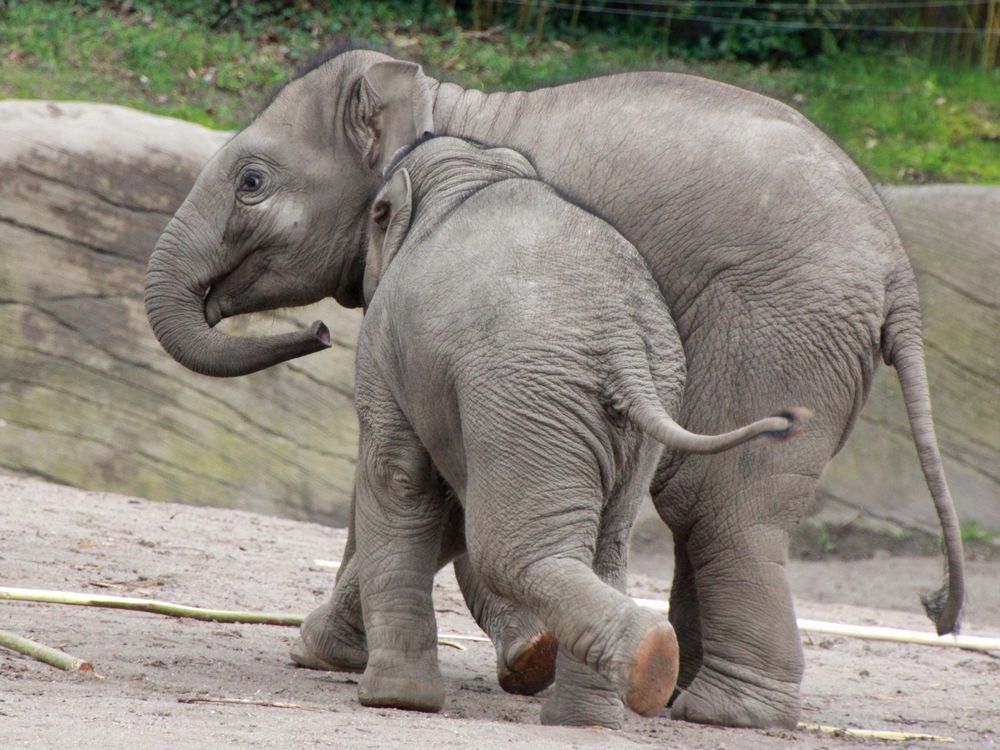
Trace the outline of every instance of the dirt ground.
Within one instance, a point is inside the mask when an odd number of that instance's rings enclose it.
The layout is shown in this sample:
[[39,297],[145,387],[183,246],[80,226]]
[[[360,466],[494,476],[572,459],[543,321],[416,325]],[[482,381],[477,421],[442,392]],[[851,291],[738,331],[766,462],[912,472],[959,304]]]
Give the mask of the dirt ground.
[[[99,675],[66,673],[0,648],[0,747],[201,748],[249,747],[282,748],[630,748],[840,748],[867,745],[930,747],[932,742],[891,743],[822,735],[812,732],[734,730],[631,717],[623,731],[553,728],[537,724],[542,698],[505,695],[496,685],[492,647],[472,642],[464,651],[442,646],[439,653],[448,693],[445,709],[436,715],[362,708],[356,699],[356,675],[312,672],[292,667],[286,653],[295,629],[267,626],[213,624],[138,613],[52,605],[0,602],[0,627],[59,647],[91,661]],[[313,567],[315,558],[338,559],[346,537],[344,531],[240,512],[156,503],[0,475],[0,579],[6,585],[157,598],[207,607],[305,613],[327,595],[333,573]],[[954,747],[989,747],[1000,744],[1000,659],[981,653],[805,635],[804,721],[830,725],[927,733],[955,738]],[[793,563],[791,573],[800,617],[930,630],[919,611],[916,594],[938,582],[940,560],[892,558],[858,562]],[[1000,563],[971,563],[966,634],[1000,635]],[[441,633],[480,634],[462,603],[450,571],[439,575],[435,596]],[[663,598],[670,579],[670,561],[644,551],[633,560],[632,595]],[[206,702],[214,697],[295,704],[294,708]]]

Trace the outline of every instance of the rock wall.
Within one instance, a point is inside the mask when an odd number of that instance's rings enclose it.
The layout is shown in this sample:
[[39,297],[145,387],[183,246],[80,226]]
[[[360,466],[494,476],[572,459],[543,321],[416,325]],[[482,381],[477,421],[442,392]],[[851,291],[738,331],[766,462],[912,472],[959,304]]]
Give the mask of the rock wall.
[[[927,368],[937,433],[951,490],[964,523],[974,522],[985,532],[1000,533],[1000,187],[953,185],[883,188],[881,192],[900,233],[915,270],[922,303]],[[818,519],[834,525],[852,523],[855,519],[884,522],[899,529],[927,530],[937,536],[939,525],[917,460],[895,370],[882,366],[870,398],[844,451],[835,458],[822,479]]]
[[231,322],[230,331],[290,329],[292,321],[324,319],[333,331],[335,346],[329,351],[244,378],[220,381],[190,373],[164,354],[149,329],[141,300],[146,261],[163,227],[187,193],[201,167],[228,136],[192,124],[105,105],[0,101],[0,466],[84,488],[136,494],[154,499],[236,507],[331,523],[345,523],[356,448],[356,422],[353,411],[353,345],[360,316],[328,302],[315,308]]
[[[0,466],[76,486],[193,503],[236,507],[335,524],[346,522],[357,435],[353,406],[353,347],[360,315],[329,304],[224,323],[232,331],[274,331],[323,318],[335,336],[334,349],[243,378],[219,381],[185,371],[163,352],[148,329],[141,300],[144,266],[156,239],[205,162],[228,135],[185,123],[106,105],[0,101]],[[914,263],[924,304],[928,367],[937,425],[948,474],[964,522],[1000,531],[1000,188],[961,186],[886,188],[884,196]],[[823,478],[816,521],[833,527],[872,523],[936,533],[937,523],[916,459],[894,371],[883,367],[853,437]],[[648,507],[641,518],[642,534],[662,538],[664,529]]]

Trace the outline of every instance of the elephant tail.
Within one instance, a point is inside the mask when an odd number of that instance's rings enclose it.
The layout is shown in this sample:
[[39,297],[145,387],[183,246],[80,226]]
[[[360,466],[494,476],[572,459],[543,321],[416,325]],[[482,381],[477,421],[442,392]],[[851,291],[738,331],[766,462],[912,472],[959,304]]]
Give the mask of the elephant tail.
[[669,449],[687,453],[706,454],[719,453],[762,435],[767,435],[781,439],[786,439],[795,435],[801,426],[812,414],[810,410],[800,407],[783,411],[776,415],[756,421],[728,432],[714,435],[693,433],[680,426],[666,411],[658,401],[651,399],[636,399],[626,408],[625,415],[634,425]]
[[933,422],[922,339],[919,309],[916,304],[891,309],[883,328],[882,351],[885,362],[895,367],[900,383],[912,434],[915,442],[921,468],[930,491],[943,533],[946,562],[946,581],[939,591],[922,596],[923,604],[929,618],[934,622],[939,636],[959,631],[964,597],[964,557],[960,526],[954,503],[946,480]]

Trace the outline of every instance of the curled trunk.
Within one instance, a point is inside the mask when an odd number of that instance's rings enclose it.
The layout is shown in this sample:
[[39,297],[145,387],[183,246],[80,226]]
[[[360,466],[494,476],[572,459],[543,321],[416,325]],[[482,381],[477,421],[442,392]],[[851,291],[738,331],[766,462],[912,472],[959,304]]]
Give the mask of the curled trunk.
[[330,346],[330,334],[325,325],[318,320],[302,331],[270,336],[238,337],[225,334],[213,328],[206,319],[204,299],[213,279],[220,277],[224,272],[211,259],[221,255],[216,248],[206,249],[191,241],[192,236],[212,236],[207,232],[192,232],[192,224],[181,219],[180,211],[166,228],[149,260],[145,285],[145,305],[148,318],[156,337],[167,352],[182,365],[198,373],[216,377],[233,377],[248,374],[288,360],[319,351]]

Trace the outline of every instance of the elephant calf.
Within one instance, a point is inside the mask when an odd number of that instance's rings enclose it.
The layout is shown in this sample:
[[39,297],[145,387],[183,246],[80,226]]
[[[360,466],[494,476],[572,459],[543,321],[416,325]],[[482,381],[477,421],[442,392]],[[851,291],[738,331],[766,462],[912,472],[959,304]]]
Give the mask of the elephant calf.
[[529,161],[514,151],[443,137],[423,141],[391,163],[371,209],[364,286],[367,309],[358,344],[356,396],[361,430],[356,496],[356,555],[369,659],[358,689],[362,704],[435,711],[444,703],[430,590],[442,550],[455,542],[442,538],[457,510],[443,490],[446,481],[464,512],[464,537],[473,570],[487,588],[538,616],[559,644],[555,693],[543,710],[543,722],[620,726],[623,703],[643,716],[659,713],[673,692],[678,671],[677,641],[668,619],[637,606],[624,592],[628,534],[640,499],[646,495],[663,448],[704,453],[720,451],[765,433],[788,436],[806,413],[799,409],[717,436],[695,435],[674,422],[686,379],[682,347],[663,299],[638,251],[605,222],[565,200],[539,179]]

